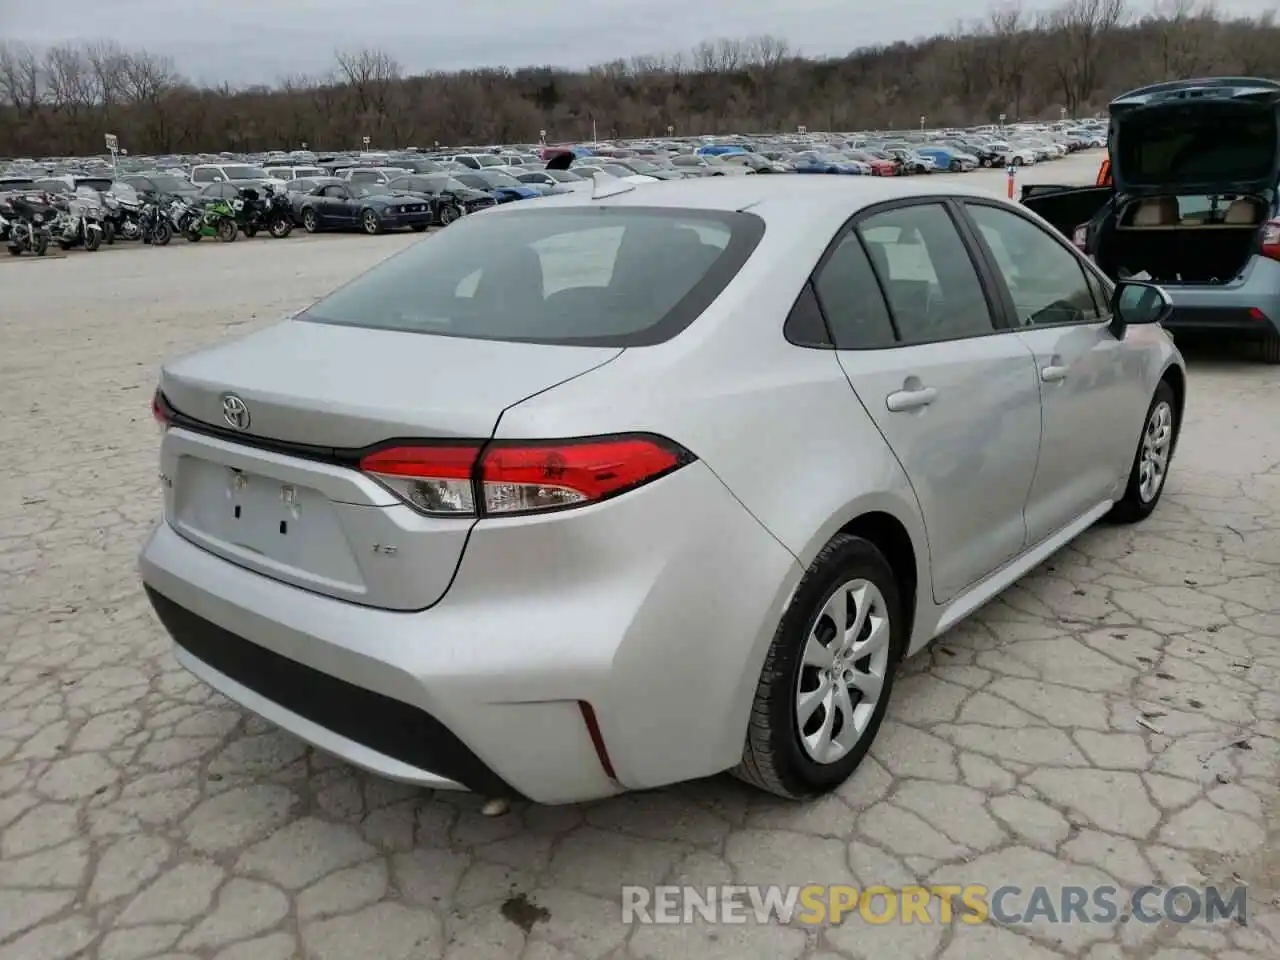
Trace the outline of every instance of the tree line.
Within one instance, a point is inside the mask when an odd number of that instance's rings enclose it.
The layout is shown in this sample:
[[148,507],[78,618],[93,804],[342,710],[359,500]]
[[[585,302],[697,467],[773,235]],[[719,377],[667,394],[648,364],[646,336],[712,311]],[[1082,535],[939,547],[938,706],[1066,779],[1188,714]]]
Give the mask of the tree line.
[[526,142],[563,142],[602,138],[796,130],[894,129],[979,123],[1094,115],[1117,93],[1146,83],[1200,75],[1280,75],[1280,29],[1273,14],[1231,18],[1196,0],[1162,0],[1147,10],[1132,9],[1126,0],[1067,0],[1055,9],[1032,13],[1015,3],[991,8],[985,16],[928,38],[860,48],[842,57],[817,59],[800,56],[780,37],[709,40],[682,54],[616,60],[578,71],[549,67],[493,68],[409,75],[386,50],[339,50],[328,74],[283,77],[273,87],[197,86],[181,76],[179,65],[159,52],[128,49],[114,42],[57,45],[46,49],[0,42],[0,156],[57,156],[101,154],[104,134],[117,134],[121,146],[135,154],[282,149],[346,150],[359,148],[366,136],[375,148]]

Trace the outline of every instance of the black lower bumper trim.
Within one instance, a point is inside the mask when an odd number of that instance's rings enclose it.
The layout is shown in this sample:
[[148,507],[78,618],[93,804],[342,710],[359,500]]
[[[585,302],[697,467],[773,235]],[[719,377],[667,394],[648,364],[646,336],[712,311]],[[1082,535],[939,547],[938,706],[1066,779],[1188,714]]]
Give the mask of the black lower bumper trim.
[[519,794],[490,769],[442,723],[420,709],[321,672],[261,647],[203,618],[147,586],[146,594],[161,621],[178,646],[214,669],[274,703],[334,733],[397,760],[455,782],[485,796],[519,798]]

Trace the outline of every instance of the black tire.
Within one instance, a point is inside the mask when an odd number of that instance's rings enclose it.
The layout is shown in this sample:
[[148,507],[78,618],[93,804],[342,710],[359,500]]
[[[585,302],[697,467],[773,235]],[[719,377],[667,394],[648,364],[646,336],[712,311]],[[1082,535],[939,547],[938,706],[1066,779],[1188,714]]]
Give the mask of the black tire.
[[64,240],[58,240],[58,245],[64,252],[70,250],[72,245],[70,241]]
[[198,224],[192,227],[187,229],[185,233],[185,236],[188,241],[193,243],[198,242],[202,239],[203,235],[202,231]]
[[270,235],[275,239],[283,239],[289,237],[293,229],[293,223],[287,216],[279,215],[273,219],[269,227]]
[[1260,353],[1262,361],[1269,364],[1280,364],[1280,335],[1273,334],[1262,341],[1260,345]]
[[315,233],[319,232],[320,228],[318,217],[313,208],[305,208],[302,213],[302,221],[304,230],[308,233]]
[[47,236],[41,234],[34,236],[31,242],[31,247],[32,251],[36,256],[41,257],[45,256],[48,252],[49,240]]
[[[732,772],[738,778],[768,792],[791,800],[819,796],[836,788],[853,774],[874,740],[885,714],[896,673],[909,641],[901,600],[892,569],[876,545],[860,537],[840,533],[823,548],[810,566],[782,618],[768,652],[756,690],[742,760]],[[802,732],[796,709],[803,666],[802,657],[811,631],[820,623],[825,604],[849,580],[865,580],[878,589],[890,627],[880,696],[861,736],[841,758],[831,763],[818,763],[808,755],[801,741]]]
[[246,238],[252,239],[257,235],[258,229],[256,226],[251,225],[247,225],[243,228],[243,232]]
[[361,224],[365,233],[369,235],[377,235],[383,232],[382,226],[375,211],[368,208],[361,213]]
[[101,232],[90,231],[86,229],[85,234],[84,247],[87,252],[95,252],[99,250],[103,240],[103,236]]
[[439,217],[442,225],[447,226],[456,220],[462,215],[460,210],[452,204],[445,204],[440,209]]
[[152,230],[151,239],[152,244],[159,246],[165,246],[171,241],[173,233],[172,228],[167,221],[161,221],[156,224]]
[[424,232],[427,228],[426,224],[417,223],[419,224],[411,224],[410,227],[413,232],[418,233]]
[[8,251],[11,256],[21,256],[23,252],[23,247],[16,245],[10,244],[6,246]]
[[952,160],[949,165],[949,170],[956,173],[961,172],[962,166],[961,162],[957,160]]
[[1009,164],[1015,167],[1019,167],[1023,165],[1023,162],[1020,157],[1014,155]]
[[114,223],[107,219],[102,225],[103,229],[103,241],[108,245],[114,245],[116,238],[116,233]]
[[[1151,514],[1159,502],[1167,481],[1168,472],[1176,447],[1180,425],[1175,395],[1168,381],[1162,380],[1158,385],[1143,421],[1142,432],[1139,437],[1129,477],[1123,497],[1114,505],[1106,517],[1109,522],[1123,524],[1137,523]],[[1164,470],[1153,493],[1143,491],[1143,456],[1154,419],[1160,406],[1167,407],[1171,433],[1167,446]]]
[[215,236],[218,241],[226,243],[234,242],[238,238],[239,230],[235,221],[224,217],[217,224],[215,230]]

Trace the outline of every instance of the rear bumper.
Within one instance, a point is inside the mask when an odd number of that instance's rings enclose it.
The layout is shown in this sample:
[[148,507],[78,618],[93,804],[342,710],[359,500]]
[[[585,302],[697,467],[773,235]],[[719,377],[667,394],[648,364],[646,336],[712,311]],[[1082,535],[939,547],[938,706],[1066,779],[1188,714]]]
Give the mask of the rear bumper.
[[[574,802],[714,774],[738,762],[761,664],[786,600],[801,574],[794,558],[748,514],[704,465],[696,463],[631,494],[566,515],[481,522],[472,534],[455,582],[441,602],[424,612],[404,613],[365,607],[308,592],[236,566],[196,546],[162,522],[143,549],[139,569],[158,615],[177,643],[180,662],[212,687],[318,747],[382,776],[423,786],[517,794],[542,803]],[[586,703],[598,727],[593,733],[581,704]]]
[[1173,314],[1164,326],[1174,333],[1229,335],[1233,337],[1263,339],[1280,334],[1280,262],[1254,255],[1238,278],[1227,284],[1168,284],[1164,286],[1173,303]]

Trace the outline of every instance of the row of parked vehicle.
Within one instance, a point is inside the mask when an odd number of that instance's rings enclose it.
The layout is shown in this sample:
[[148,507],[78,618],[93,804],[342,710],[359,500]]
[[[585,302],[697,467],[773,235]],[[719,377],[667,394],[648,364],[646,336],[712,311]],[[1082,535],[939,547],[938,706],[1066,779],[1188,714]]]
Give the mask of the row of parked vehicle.
[[209,236],[224,242],[262,234],[285,239],[294,231],[359,230],[372,235],[399,228],[422,231],[488,207],[548,195],[589,189],[597,171],[637,184],[689,178],[789,173],[888,176],[967,171],[984,166],[1033,164],[1106,142],[1102,127],[1086,123],[1057,129],[989,128],[904,135],[743,138],[678,145],[638,142],[549,147],[533,146],[426,153],[419,151],[322,157],[311,153],[277,154],[252,162],[222,156],[186,167],[156,165],[154,169],[96,170],[54,175],[0,175],[0,237],[11,254],[44,253],[51,245],[92,251],[121,239],[163,246],[176,236],[194,242]]

